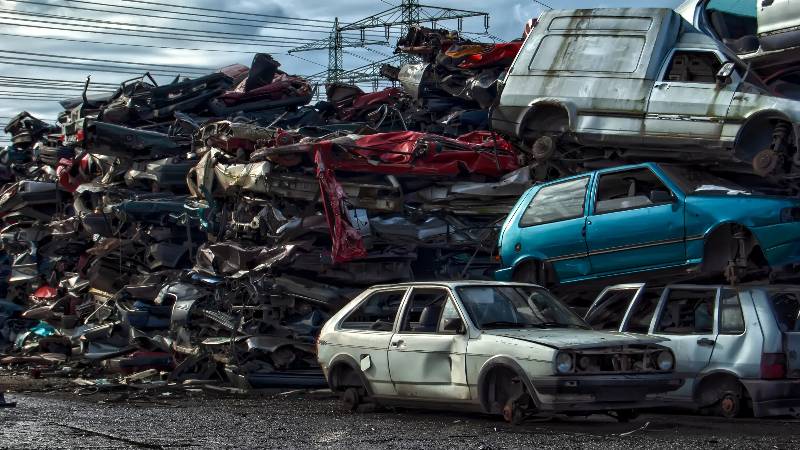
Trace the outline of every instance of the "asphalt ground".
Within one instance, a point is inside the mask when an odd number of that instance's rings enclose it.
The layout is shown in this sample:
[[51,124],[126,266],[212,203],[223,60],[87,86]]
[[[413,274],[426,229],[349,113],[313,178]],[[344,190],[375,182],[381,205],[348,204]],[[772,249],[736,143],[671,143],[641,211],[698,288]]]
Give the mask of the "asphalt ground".
[[399,409],[367,413],[350,413],[328,392],[273,392],[238,398],[197,388],[190,392],[157,392],[145,395],[127,392],[104,392],[84,396],[62,390],[7,394],[7,399],[19,403],[16,408],[0,408],[0,449],[111,448],[248,448],[429,449],[582,448],[708,449],[717,448],[746,449],[761,448],[800,449],[800,419],[726,419],[689,414],[665,413],[646,413],[629,423],[619,423],[607,416],[534,418],[519,426],[508,425],[498,417],[454,412]]

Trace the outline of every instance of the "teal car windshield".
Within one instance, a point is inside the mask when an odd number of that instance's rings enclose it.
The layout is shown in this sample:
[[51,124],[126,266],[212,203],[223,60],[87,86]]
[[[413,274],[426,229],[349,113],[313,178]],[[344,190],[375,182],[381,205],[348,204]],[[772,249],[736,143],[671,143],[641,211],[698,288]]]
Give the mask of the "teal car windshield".
[[456,290],[468,314],[472,320],[480,329],[534,328],[572,328],[591,329],[588,325],[578,316],[543,289],[532,286],[467,286],[457,288]]
[[671,180],[675,182],[683,192],[689,195],[695,194],[710,195],[753,195],[759,193],[747,188],[743,187],[733,182],[720,178],[709,173],[694,170],[678,166],[665,165],[661,165],[662,170],[668,174]]

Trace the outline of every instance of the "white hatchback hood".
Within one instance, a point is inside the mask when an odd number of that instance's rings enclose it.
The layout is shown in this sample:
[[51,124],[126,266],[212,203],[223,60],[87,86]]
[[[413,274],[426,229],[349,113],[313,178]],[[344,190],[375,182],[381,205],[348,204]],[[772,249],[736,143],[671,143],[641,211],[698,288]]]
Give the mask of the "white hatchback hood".
[[666,339],[638,334],[604,331],[573,329],[499,329],[482,331],[483,333],[531,342],[559,349],[601,347],[640,344],[652,344],[662,342]]

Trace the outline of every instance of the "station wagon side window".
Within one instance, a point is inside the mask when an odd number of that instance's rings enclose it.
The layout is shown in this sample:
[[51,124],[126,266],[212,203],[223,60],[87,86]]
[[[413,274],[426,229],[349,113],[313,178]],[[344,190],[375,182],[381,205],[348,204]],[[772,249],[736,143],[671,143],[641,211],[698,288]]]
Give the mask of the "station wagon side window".
[[649,332],[651,322],[657,308],[658,303],[660,299],[660,290],[645,289],[631,309],[627,323],[623,327],[622,331],[636,333],[641,333],[645,334]]
[[632,170],[602,174],[599,177],[595,202],[595,214],[600,214],[633,209],[668,203],[663,199],[671,197],[672,193],[650,168]]
[[586,321],[596,330],[619,330],[628,308],[631,302],[639,289],[632,288],[630,289],[615,289],[607,291],[601,299],[596,304],[598,306],[590,310],[586,317]]
[[585,177],[542,187],[534,196],[524,213],[519,223],[520,228],[582,217],[584,212],[586,193],[589,177]]
[[776,292],[769,295],[769,300],[773,307],[774,312],[781,331],[786,332],[800,331],[800,293],[796,292]]
[[720,334],[729,334],[738,335],[745,332],[745,323],[738,294],[735,290],[723,290],[720,300],[719,330]]
[[656,326],[656,333],[684,335],[699,334],[713,334],[716,289],[670,289],[666,303],[661,313]]
[[405,289],[400,290],[394,290],[380,291],[373,294],[364,301],[341,322],[340,328],[344,329],[359,330],[392,331],[395,320],[400,306],[405,293]]
[[714,84],[716,80],[715,76],[722,66],[722,64],[715,52],[701,51],[675,51],[672,56],[664,76],[663,81],[694,83],[707,83]]
[[400,330],[403,333],[436,333],[441,321],[442,316],[450,297],[448,290],[441,288],[414,288],[405,309],[404,316]]

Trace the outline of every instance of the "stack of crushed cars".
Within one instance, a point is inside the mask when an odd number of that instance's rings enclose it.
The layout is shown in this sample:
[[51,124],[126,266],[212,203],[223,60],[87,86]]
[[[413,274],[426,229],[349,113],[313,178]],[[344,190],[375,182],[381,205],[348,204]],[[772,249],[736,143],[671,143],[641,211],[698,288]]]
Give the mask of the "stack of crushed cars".
[[462,132],[488,128],[489,109],[498,97],[498,80],[502,80],[522,46],[522,39],[504,43],[482,43],[469,40],[452,30],[411,27],[407,35],[399,40],[394,52],[403,55],[412,61],[399,67],[385,66],[380,70],[384,76],[401,84],[413,107],[406,108],[410,122],[420,123],[422,128],[432,132],[447,134],[458,130]]
[[21,112],[6,128],[14,143],[0,154],[5,184],[0,195],[0,367],[61,376],[155,382],[172,385],[228,384],[242,388],[321,385],[325,383],[315,357],[315,337],[326,319],[366,287],[374,284],[431,279],[489,279],[496,267],[496,232],[519,195],[532,184],[530,167],[505,139],[481,129],[450,137],[417,128],[408,113],[408,94],[397,88],[370,94],[346,85],[328,85],[328,100],[308,106],[314,92],[306,80],[283,73],[269,55],[257,54],[250,67],[235,65],[198,79],[179,79],[160,87],[148,75],[124,82],[112,96],[65,99],[57,127]]

